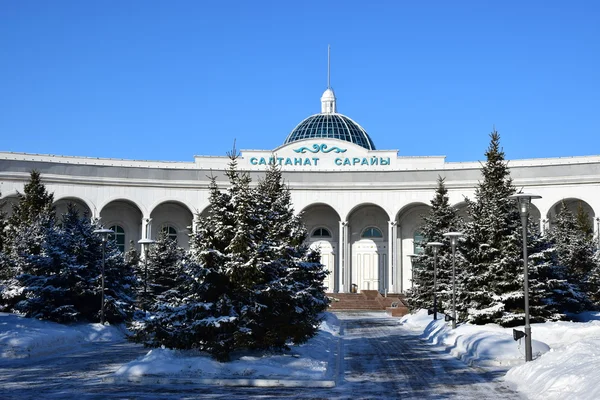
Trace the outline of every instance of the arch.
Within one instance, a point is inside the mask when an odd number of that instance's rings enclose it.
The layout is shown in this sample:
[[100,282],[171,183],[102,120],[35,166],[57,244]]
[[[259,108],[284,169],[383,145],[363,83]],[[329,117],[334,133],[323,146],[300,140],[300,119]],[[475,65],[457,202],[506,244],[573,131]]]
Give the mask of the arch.
[[0,199],[0,212],[3,212],[8,216],[12,215],[13,207],[13,205],[17,204],[19,200],[17,191],[13,191],[15,192],[8,195],[2,196]]
[[557,215],[562,208],[563,202],[568,210],[572,212],[575,215],[577,215],[579,207],[582,207],[584,212],[586,212],[588,215],[590,225],[593,229],[596,215],[592,207],[586,201],[579,198],[571,197],[573,198],[564,198],[556,202],[550,207],[546,216],[548,225],[551,229]]
[[395,220],[399,222],[407,216],[412,213],[416,211],[424,212],[428,212],[431,207],[429,204],[422,202],[413,202],[403,206],[396,214]]
[[122,196],[116,196],[104,201],[98,209],[100,210],[99,212],[99,216],[106,207],[108,205],[115,202],[121,202],[128,203],[136,207],[142,214],[143,215],[147,215],[147,209],[138,202],[134,200],[121,197]]
[[104,204],[99,213],[100,221],[103,226],[108,227],[117,225],[122,227],[124,231],[124,241],[126,244],[133,241],[139,251],[138,240],[142,237],[141,233],[142,229],[142,219],[143,215],[142,211],[135,202],[127,199],[118,198],[110,202]]
[[150,231],[150,237],[156,239],[165,226],[170,227],[176,232],[171,232],[171,237],[176,236],[175,241],[183,248],[189,248],[189,237],[194,220],[194,214],[185,203],[170,200],[161,202],[154,207],[150,215],[151,220]]
[[337,218],[337,220],[341,220],[340,214],[338,212],[334,207],[327,203],[323,202],[315,202],[317,203],[312,203],[303,207],[300,212],[300,214],[304,214],[315,209],[321,208],[323,209],[327,209],[333,211],[333,212]]
[[164,198],[154,202],[148,209],[150,214],[159,206],[163,204],[168,203],[178,204],[183,207],[187,208],[190,213],[193,214],[197,213],[198,210],[192,205],[187,203],[186,201],[168,198]]
[[384,207],[379,205],[375,203],[367,202],[363,203],[361,203],[354,206],[350,209],[346,215],[345,221],[346,220],[347,222],[351,218],[353,214],[357,212],[358,210],[363,209],[366,207],[372,207],[376,208],[380,210],[385,214],[388,221],[390,220],[390,216],[388,212]]
[[91,219],[93,216],[94,218],[93,211],[96,207],[90,202],[82,198],[73,196],[63,196],[55,200],[53,204],[55,208],[57,217],[60,218],[60,216],[66,213],[68,209],[68,203],[73,204],[78,211],[81,217],[86,211]]
[[[340,227],[340,217],[336,210],[328,204],[319,202],[308,205],[301,210],[300,215],[305,226],[310,234],[308,238],[311,248],[319,248],[321,256],[321,262],[329,273],[325,279],[324,283],[330,293],[339,291],[340,262],[339,249]],[[329,235],[325,235],[325,229]]]

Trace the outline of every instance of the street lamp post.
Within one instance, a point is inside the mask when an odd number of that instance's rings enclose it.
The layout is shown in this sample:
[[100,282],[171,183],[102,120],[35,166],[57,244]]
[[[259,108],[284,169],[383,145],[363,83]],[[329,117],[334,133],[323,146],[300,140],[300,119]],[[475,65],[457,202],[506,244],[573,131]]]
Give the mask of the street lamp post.
[[414,269],[415,260],[419,255],[417,254],[408,254],[407,256],[410,258],[411,262],[411,290],[413,290],[414,286],[414,278],[415,280]]
[[427,246],[431,247],[434,255],[434,265],[433,288],[433,299],[434,303],[433,308],[433,319],[437,321],[437,256],[439,248],[444,244],[440,242],[428,242]]
[[114,234],[114,230],[102,228],[103,229],[97,229],[92,232],[101,236],[102,244],[102,256],[101,279],[101,313],[100,320],[101,324],[104,324],[104,310],[105,306],[104,303],[105,281],[105,256],[106,244],[108,240],[108,235]]
[[526,362],[532,361],[532,342],[529,309],[529,299],[528,276],[527,243],[527,222],[532,198],[533,199],[538,199],[542,196],[524,193],[519,193],[508,197],[517,200],[521,218],[522,228],[523,254],[524,282],[525,334],[525,356]]
[[598,217],[596,218],[597,226],[597,239],[598,241],[597,248],[600,249],[600,217]]
[[455,273],[455,252],[457,243],[459,237],[464,234],[460,232],[449,232],[442,235],[445,237],[449,237],[451,241],[452,253],[452,285],[453,289],[452,294],[452,328],[455,329],[456,327],[456,296]]
[[156,242],[155,241],[151,239],[146,238],[138,241],[138,243],[142,246],[144,254],[144,295],[143,293],[144,299],[144,310],[146,306],[147,296],[147,289],[148,271],[147,267],[148,263],[148,253],[150,245],[151,245]]

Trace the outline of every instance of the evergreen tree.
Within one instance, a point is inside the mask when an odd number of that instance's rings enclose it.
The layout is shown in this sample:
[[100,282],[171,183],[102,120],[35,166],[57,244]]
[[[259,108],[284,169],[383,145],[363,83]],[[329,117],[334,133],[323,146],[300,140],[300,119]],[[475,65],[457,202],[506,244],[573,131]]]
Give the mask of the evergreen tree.
[[[20,313],[33,318],[52,320],[57,322],[96,321],[100,319],[101,287],[101,240],[92,232],[100,226],[96,222],[92,223],[87,215],[80,217],[75,207],[71,205],[58,226],[48,208],[42,208],[41,214],[28,225],[17,231],[9,253],[10,260],[17,272],[5,285],[3,290],[4,308],[8,311]],[[108,243],[106,278],[105,319],[110,322],[122,322],[131,312],[131,301],[128,295],[131,280],[126,276],[128,271],[114,243]]]
[[592,235],[586,227],[585,222],[590,220],[586,213],[582,212],[582,207],[579,208],[578,213],[575,215],[563,204],[549,233],[549,237],[556,249],[556,263],[563,271],[564,278],[568,284],[568,290],[565,294],[565,298],[561,305],[564,312],[576,313],[593,308],[592,300],[598,289],[594,277],[597,266],[594,256],[596,250]]
[[[460,303],[467,311],[469,320],[475,324],[496,323],[505,326],[513,326],[524,323],[524,313],[522,243],[522,233],[519,212],[513,200],[508,198],[515,193],[508,166],[500,146],[500,135],[494,130],[490,135],[491,141],[485,154],[486,162],[482,167],[483,179],[476,188],[474,200],[467,199],[468,213],[472,220],[467,226],[465,238],[461,250],[466,259],[465,272],[460,289]],[[549,317],[542,301],[545,295],[544,284],[532,281],[530,285],[538,287],[539,291],[530,293],[530,308],[532,321],[542,321]]]
[[194,348],[206,351],[219,360],[227,360],[233,350],[246,348],[281,349],[290,341],[300,343],[316,332],[318,315],[327,305],[322,282],[324,275],[323,267],[318,261],[318,253],[310,252],[304,242],[306,232],[298,217],[294,216],[288,190],[284,186],[278,171],[270,170],[258,189],[251,189],[249,174],[237,172],[237,153],[230,153],[231,162],[227,174],[230,184],[227,191],[220,191],[213,176],[210,186],[210,204],[208,216],[199,219],[191,239],[189,255],[182,262],[185,279],[181,279],[176,289],[168,290],[161,294],[145,319],[136,322],[132,328],[135,332],[134,339],[150,346],[164,346],[183,349]]
[[48,192],[45,186],[41,181],[41,177],[39,171],[33,170],[30,174],[30,178],[28,182],[24,187],[24,194],[17,193],[18,203],[13,206],[12,214],[9,219],[9,228],[13,232],[33,223],[42,215],[54,218],[55,214],[53,204],[53,194]]
[[61,247],[61,236],[52,216],[43,211],[44,213],[20,230],[15,232],[14,240],[8,254],[11,263],[13,267],[14,275],[5,282],[2,295],[5,310],[23,314],[29,317],[44,319],[49,319],[54,309],[60,306],[60,298],[65,295],[65,289],[61,281],[65,272],[64,267],[68,262],[66,255]]
[[[69,204],[67,213],[62,216],[61,226],[63,251],[70,256],[69,273],[71,281],[69,295],[78,313],[77,320],[88,321],[99,321],[101,312],[102,240],[94,231],[102,227],[97,219],[92,220],[86,212],[81,216],[75,207]],[[112,323],[119,323],[130,319],[133,311],[135,289],[136,285],[135,276],[130,265],[126,263],[115,242],[110,240],[106,244],[104,277],[105,281],[105,321]]]
[[251,308],[246,326],[251,333],[244,336],[246,347],[284,349],[289,340],[295,343],[302,343],[315,334],[319,324],[319,315],[328,305],[323,282],[327,273],[320,261],[320,253],[310,249],[306,241],[308,234],[299,215],[295,214],[292,205],[290,191],[283,181],[282,173],[278,166],[271,164],[256,190],[256,204],[255,225],[253,233],[254,242],[259,244],[256,248],[256,259],[260,274],[255,285],[256,303],[260,306]]
[[593,228],[592,221],[589,215],[585,210],[583,206],[582,202],[579,202],[576,213],[575,217],[577,229],[584,235],[589,238],[593,238]]
[[[461,231],[463,227],[463,222],[449,202],[448,194],[444,178],[438,176],[438,185],[431,203],[431,207],[428,214],[423,216],[423,220],[420,229],[425,242],[441,242],[445,244],[438,250],[436,280],[438,304],[438,311],[451,310],[452,292],[452,253],[450,240],[442,234],[453,231]],[[413,289],[409,291],[408,300],[412,309],[433,308],[434,255],[431,248],[425,245],[423,254],[413,260],[415,266],[413,270]],[[462,270],[463,259],[458,245],[456,253],[456,272],[455,283],[459,283],[461,279],[460,275]]]
[[[5,280],[11,278],[11,266],[8,257],[6,253],[8,245],[7,228],[8,223],[6,214],[2,210],[4,203],[1,199],[0,202],[0,301],[1,299],[2,287],[3,287]],[[1,308],[1,301],[0,306]],[[0,195],[1,198],[1,192]]]
[[48,275],[52,275],[60,268],[62,254],[59,252],[54,210],[52,205],[53,195],[47,191],[41,181],[39,172],[33,170],[30,175],[30,179],[24,188],[24,194],[17,193],[18,203],[13,206],[13,213],[8,219],[8,223],[4,230],[7,240],[3,242],[4,252],[3,260],[1,264],[3,281],[0,295],[2,309],[19,311],[24,313],[35,312],[43,300],[39,291],[44,286]]
[[[155,242],[150,248],[148,252],[147,269],[148,276],[147,289],[150,304],[154,303],[157,297],[169,290],[177,287],[181,282],[183,276],[182,263],[185,251],[177,245],[177,242],[169,237],[166,232],[161,231]],[[146,269],[146,262],[140,263],[141,269]],[[139,275],[145,277],[145,271]]]

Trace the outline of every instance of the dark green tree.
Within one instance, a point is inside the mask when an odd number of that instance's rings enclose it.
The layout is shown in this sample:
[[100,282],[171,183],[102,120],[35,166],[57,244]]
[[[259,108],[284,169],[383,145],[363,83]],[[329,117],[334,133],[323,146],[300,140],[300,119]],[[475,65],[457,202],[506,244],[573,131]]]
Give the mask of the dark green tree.
[[315,334],[319,320],[319,313],[328,305],[323,288],[324,270],[318,259],[318,253],[311,252],[305,244],[306,232],[298,216],[294,216],[288,189],[283,184],[279,170],[270,169],[257,189],[250,187],[251,180],[248,174],[237,171],[237,155],[235,151],[229,154],[231,160],[228,172],[229,188],[221,192],[213,176],[210,185],[210,204],[207,216],[199,216],[195,231],[191,238],[189,255],[182,262],[184,277],[175,289],[164,292],[145,318],[134,323],[135,339],[149,346],[164,346],[181,349],[195,348],[208,352],[220,360],[227,360],[236,349],[283,349],[288,342],[300,343]]
[[598,290],[593,278],[597,265],[595,258],[596,247],[591,233],[586,227],[585,221],[589,221],[589,216],[579,207],[577,214],[573,214],[563,202],[549,233],[549,237],[556,250],[556,265],[562,269],[564,278],[568,283],[569,289],[566,293],[561,303],[563,312],[579,312],[593,308],[593,299]]
[[[444,178],[438,176],[438,185],[431,203],[431,207],[428,214],[423,216],[420,230],[424,239],[424,244],[428,242],[440,242],[445,244],[439,250],[438,254],[436,280],[438,304],[438,308],[440,312],[451,309],[452,283],[452,254],[450,240],[442,234],[453,231],[461,231],[463,227],[463,222],[449,202],[448,193]],[[433,293],[434,257],[431,247],[423,246],[424,253],[413,260],[414,264],[413,289],[409,291],[408,300],[412,309],[433,308]],[[460,281],[461,266],[463,262],[459,244],[456,254],[457,273],[456,282]]]
[[39,171],[33,170],[30,174],[30,178],[28,182],[24,187],[24,194],[17,193],[18,201],[13,207],[12,213],[9,219],[9,227],[13,232],[33,223],[42,215],[47,215],[52,218],[55,218],[53,202],[53,194],[48,192],[45,186],[41,181],[41,177]]
[[[490,135],[490,144],[485,154],[486,160],[482,167],[482,179],[476,187],[474,200],[466,199],[471,220],[467,226],[466,233],[461,251],[467,261],[460,289],[460,303],[464,310],[468,310],[468,320],[476,324],[495,323],[505,326],[514,326],[524,323],[523,269],[522,252],[522,230],[519,213],[514,201],[508,198],[516,192],[511,179],[509,169],[500,145],[500,135],[494,130]],[[531,285],[538,285],[538,291],[530,294],[530,309],[532,321],[545,321],[548,315],[543,303],[544,294],[543,286],[532,281]]]
[[[158,236],[155,242],[150,248],[148,252],[148,261],[147,265],[148,271],[148,284],[149,302],[154,303],[157,297],[169,290],[176,288],[181,282],[183,277],[182,262],[185,253],[183,249],[177,245],[176,241],[169,237],[165,231],[161,231]],[[145,261],[140,262],[140,276],[145,277]]]

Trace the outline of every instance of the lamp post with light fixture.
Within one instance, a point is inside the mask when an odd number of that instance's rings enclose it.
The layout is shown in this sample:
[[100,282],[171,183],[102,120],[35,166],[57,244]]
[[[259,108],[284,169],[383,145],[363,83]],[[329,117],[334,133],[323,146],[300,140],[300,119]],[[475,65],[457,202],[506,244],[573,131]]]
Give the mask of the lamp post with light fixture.
[[459,237],[464,234],[460,232],[449,232],[442,235],[445,237],[449,237],[451,241],[452,253],[452,297],[452,328],[455,329],[456,327],[456,295],[455,274],[455,257],[456,259],[455,252],[457,243]]
[[596,231],[598,243],[597,244],[597,248],[600,249],[600,217],[597,217],[596,219],[597,225],[597,229]]
[[155,241],[151,239],[146,238],[138,241],[142,248],[144,255],[144,290],[143,294],[144,300],[144,308],[145,310],[147,299],[147,292],[148,270],[148,252],[151,245],[155,243]]
[[433,292],[433,303],[434,301],[433,310],[433,319],[437,321],[437,257],[439,249],[444,244],[440,242],[428,242],[427,246],[431,247],[434,255],[434,259]]
[[408,254],[407,256],[410,258],[411,262],[411,290],[413,290],[414,286],[414,281],[415,277],[414,270],[415,259],[420,255],[417,254]]
[[101,229],[97,229],[92,232],[101,236],[102,244],[102,255],[101,278],[101,310],[100,323],[104,325],[104,310],[105,306],[104,303],[105,281],[105,256],[106,244],[108,240],[108,235],[114,234],[114,230],[108,229],[103,228]]
[[530,210],[531,200],[540,198],[542,196],[525,193],[518,193],[508,197],[511,199],[516,199],[521,217],[522,229],[523,253],[524,288],[525,328],[525,361],[532,361],[532,342],[530,322],[529,307],[528,266],[527,243],[527,223]]

